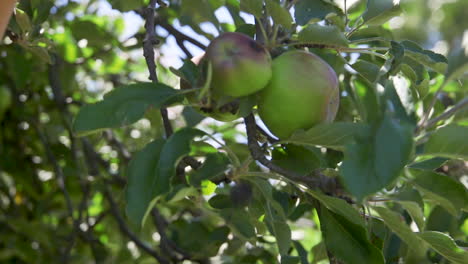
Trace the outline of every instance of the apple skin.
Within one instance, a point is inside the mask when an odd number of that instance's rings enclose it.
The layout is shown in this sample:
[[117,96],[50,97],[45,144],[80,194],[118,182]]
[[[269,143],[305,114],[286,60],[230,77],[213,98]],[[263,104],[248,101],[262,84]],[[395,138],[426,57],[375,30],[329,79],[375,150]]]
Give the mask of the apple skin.
[[[193,107],[196,111],[203,115],[208,116],[222,122],[229,122],[239,118],[245,116],[251,112],[251,110],[255,104],[255,96],[250,96],[239,98],[234,98],[227,96],[217,96],[211,99],[211,105],[204,107]],[[199,55],[192,58],[191,60],[195,65],[199,65],[202,67],[207,65],[202,65],[206,62],[205,57],[205,52]],[[201,104],[201,102],[198,102],[198,94],[191,93],[186,95],[187,100],[191,104]],[[180,79],[180,85],[181,89],[189,89],[193,87],[184,79]],[[197,85],[201,86],[204,82],[204,78],[200,78]],[[205,74],[202,68],[202,74]],[[210,88],[211,90],[213,86],[211,84]],[[223,103],[217,103],[219,102],[225,102]]]
[[213,74],[212,75],[212,93],[215,98],[219,96],[244,97],[252,94],[264,88],[272,77],[272,67],[271,69],[272,60],[270,54],[264,47],[248,36],[241,33],[228,32],[219,36],[211,42],[206,51],[206,59],[212,63]]
[[284,139],[290,137],[295,130],[312,128],[316,124],[333,121],[338,110],[339,104],[339,83],[336,74],[332,68],[319,57],[312,53],[297,50],[285,52],[273,60],[273,73],[272,78],[267,86],[259,93],[258,100],[258,108],[259,116],[271,132],[279,138]]

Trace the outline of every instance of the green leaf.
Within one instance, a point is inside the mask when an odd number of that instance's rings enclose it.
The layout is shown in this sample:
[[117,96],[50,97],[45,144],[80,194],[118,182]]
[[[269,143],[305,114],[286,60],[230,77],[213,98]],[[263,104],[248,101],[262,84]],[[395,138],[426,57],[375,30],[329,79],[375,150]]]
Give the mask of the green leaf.
[[308,23],[312,20],[318,21],[325,19],[328,14],[333,13],[338,15],[343,16],[343,11],[331,1],[319,0],[299,0],[295,5],[295,20],[298,25],[304,25]]
[[38,46],[27,46],[29,47],[25,48],[29,50],[43,61],[50,64],[52,63],[51,58],[46,48]]
[[103,100],[97,103],[83,106],[80,110],[74,121],[73,128],[79,135],[84,135],[95,132],[102,129],[109,128],[115,128],[131,124],[142,118],[146,110],[151,106],[155,108],[159,108],[167,103],[171,103],[182,100],[177,90],[162,84],[142,83],[137,83],[120,87],[105,95]]
[[281,255],[286,255],[289,251],[292,240],[291,239],[291,231],[289,227],[286,222],[286,215],[284,211],[282,206],[273,198],[273,189],[271,185],[268,181],[259,178],[251,177],[246,177],[245,179],[251,182],[258,192],[263,198],[262,204],[265,214],[265,220],[272,234],[275,236],[279,250]]
[[128,180],[126,194],[126,212],[128,217],[133,224],[137,226],[141,226],[146,213],[150,206],[151,201],[156,197],[156,189],[158,168],[157,167],[158,161],[160,157],[161,151],[164,145],[165,141],[161,139],[158,139],[148,144],[141,150],[135,154],[129,164],[127,171],[127,176]]
[[279,252],[282,255],[287,255],[291,246],[291,230],[289,226],[285,221],[273,219],[270,219],[270,220],[266,222],[271,226],[272,232],[276,239],[276,243],[278,244]]
[[292,170],[300,174],[306,174],[311,172],[315,169],[321,167],[321,159],[320,154],[313,151],[304,147],[290,144],[286,144],[273,149],[272,154],[272,162],[277,165],[289,170]]
[[468,70],[468,49],[466,48],[461,48],[452,52],[449,57],[449,61],[447,69],[447,71],[445,74],[447,80],[450,80],[457,79],[467,74]]
[[156,179],[156,184],[153,188],[156,195],[161,195],[168,192],[170,189],[170,182],[171,178],[175,175],[175,170],[177,166],[179,161],[185,156],[189,154],[191,150],[191,144],[192,140],[196,137],[206,135],[203,131],[192,128],[187,127],[180,130],[176,132],[169,138],[164,146],[161,151],[160,158],[158,164],[158,171]]
[[409,168],[425,170],[436,170],[436,169],[441,167],[444,163],[448,161],[450,159],[438,157],[434,157],[436,158],[433,158],[417,162],[408,165]]
[[235,233],[243,238],[248,240],[250,239],[254,239],[256,234],[254,226],[251,222],[250,217],[244,210],[240,209],[222,209],[219,214],[224,218],[228,225],[232,228]]
[[299,32],[298,39],[300,43],[314,44],[318,44],[336,47],[347,47],[349,42],[340,29],[336,26],[324,25],[314,24],[310,24]]
[[465,250],[459,247],[451,237],[445,234],[440,232],[431,231],[427,231],[418,234],[418,236],[428,243],[430,247],[450,261],[454,263],[461,264],[468,263],[468,252]]
[[261,0],[240,0],[240,10],[251,14],[258,18],[262,17],[263,1]]
[[293,21],[291,15],[288,10],[287,10],[280,5],[280,3],[274,0],[267,0],[265,1],[267,10],[269,14],[272,18],[276,25],[277,24],[281,25],[288,30],[291,26]]
[[295,256],[281,256],[281,262],[279,263],[284,264],[299,264],[300,258],[301,257]]
[[189,175],[189,180],[190,184],[196,186],[200,186],[201,182],[205,180],[209,180],[217,177],[221,175],[226,171],[228,166],[230,163],[229,158],[223,153],[210,153],[206,155],[206,159],[203,163],[202,167],[198,169]]
[[98,48],[102,48],[102,45],[109,44],[109,40],[116,39],[111,33],[104,30],[105,29],[93,22],[89,20],[84,20],[74,19],[69,25],[72,34],[76,41],[78,41],[85,38],[88,42],[88,46],[90,46]]
[[374,263],[384,263],[384,259],[382,253],[373,245],[369,242],[365,229],[350,222],[345,218],[330,211],[324,208],[321,208],[320,213],[320,221],[323,237],[328,250],[337,258],[349,264]]
[[251,24],[243,24],[236,28],[236,32],[242,33],[247,35],[251,37],[251,38],[255,38],[254,37],[256,33],[256,30],[255,25]]
[[322,194],[316,191],[309,190],[308,193],[318,200],[330,210],[335,213],[346,219],[355,225],[361,227],[363,231],[367,229],[364,221],[362,217],[356,209],[342,199]]
[[23,33],[26,33],[30,31],[32,27],[30,19],[27,13],[20,9],[16,9],[15,11],[15,15],[16,21],[18,24],[20,28]]
[[401,171],[407,163],[413,148],[412,133],[413,127],[399,122],[388,116],[386,116],[379,126],[374,137],[351,144],[347,145],[345,152],[345,157],[342,166],[342,170],[341,177],[345,186],[354,195],[360,200],[368,195],[378,191],[393,182],[399,175]]
[[304,247],[303,247],[301,243],[297,241],[293,241],[293,244],[300,258],[300,263],[303,264],[309,264],[308,257],[308,253]]
[[379,76],[380,68],[380,67],[373,63],[368,62],[363,60],[359,60],[350,66],[353,68],[353,69],[357,71],[357,72],[371,83],[372,83],[376,82]]
[[297,131],[288,139],[283,142],[288,143],[292,143],[298,145],[323,146],[329,148],[340,150],[344,149],[344,146],[354,141],[356,136],[364,137],[368,134],[370,129],[368,125],[362,123],[340,122],[333,122],[335,123],[321,124],[317,125],[306,131]]
[[468,192],[464,186],[464,185],[448,176],[435,173],[431,171],[422,171],[411,169],[410,172],[415,176],[414,183],[418,189],[420,189],[425,195],[427,197],[446,209],[447,211],[456,216],[459,212],[459,210],[463,210],[468,211]]
[[443,157],[454,158],[468,159],[468,142],[466,137],[468,134],[468,126],[460,126],[452,124],[438,129],[432,133],[429,137],[429,139],[425,145],[423,154],[431,155],[435,155]]
[[382,207],[372,207],[379,215],[383,220],[386,225],[394,232],[411,248],[416,248],[421,242],[420,238],[417,236],[405,222],[403,217],[397,213],[390,210],[390,209]]
[[427,67],[441,74],[445,74],[447,67],[447,59],[442,55],[429,50],[425,50],[416,43],[411,41],[406,40],[401,42],[405,49],[405,55],[417,62],[422,64]]
[[393,17],[397,16],[401,13],[401,9],[398,1],[392,0],[367,0],[367,8],[365,12],[362,17],[365,23],[372,26],[376,26],[381,25]]
[[123,12],[132,11],[142,7],[145,5],[145,1],[143,0],[134,0],[130,1],[126,0],[109,0],[109,2],[112,6],[113,8]]
[[413,220],[417,225],[419,229],[419,230],[423,230],[425,225],[423,208],[421,208],[418,204],[418,203],[410,201],[397,201],[397,203],[401,204],[403,208],[407,211]]

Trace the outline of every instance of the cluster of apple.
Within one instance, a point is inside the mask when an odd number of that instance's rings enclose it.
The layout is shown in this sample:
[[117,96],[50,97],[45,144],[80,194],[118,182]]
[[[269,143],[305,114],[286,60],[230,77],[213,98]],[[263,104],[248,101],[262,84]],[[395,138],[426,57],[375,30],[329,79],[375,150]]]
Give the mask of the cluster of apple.
[[[319,123],[334,121],[339,105],[339,95],[338,80],[335,72],[329,65],[316,55],[302,50],[295,50],[287,51],[272,60],[270,53],[264,47],[248,36],[240,33],[224,33],[212,41],[208,47],[205,54],[193,58],[192,62],[201,67],[201,77],[197,86],[202,86],[209,83],[208,89],[201,89],[198,94],[191,94],[187,97],[189,102],[197,106],[197,111],[221,121],[230,121],[250,114],[254,106],[257,106],[259,116],[271,132],[280,139],[288,138],[296,129],[308,129]],[[192,86],[186,81],[181,79],[181,88],[186,89]]]

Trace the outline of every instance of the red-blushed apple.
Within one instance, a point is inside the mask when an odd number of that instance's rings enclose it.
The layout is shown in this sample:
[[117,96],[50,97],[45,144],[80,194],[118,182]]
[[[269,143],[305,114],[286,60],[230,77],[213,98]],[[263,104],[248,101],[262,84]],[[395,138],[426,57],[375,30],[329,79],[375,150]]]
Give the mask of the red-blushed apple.
[[[198,93],[190,93],[186,95],[189,104],[194,105],[193,108],[201,114],[215,119],[219,121],[228,122],[237,119],[250,113],[255,103],[255,99],[253,96],[249,96],[240,98],[235,98],[228,96],[214,96],[208,101],[206,97],[200,99],[199,101]],[[200,74],[202,75],[197,82],[197,86],[202,87],[205,81],[206,69],[205,52],[192,58],[191,61],[196,65],[203,67]],[[193,87],[185,80],[181,78],[180,83],[181,89],[189,89]]]
[[271,80],[265,88],[258,94],[258,111],[261,118],[270,131],[280,139],[285,139],[291,136],[293,132],[299,129],[308,129],[319,123],[334,121],[339,105],[339,85],[337,76],[333,69],[319,57],[312,53],[296,50],[285,52],[273,60],[273,72]]
[[266,86],[272,75],[271,61],[271,57],[269,53],[264,47],[248,36],[241,33],[224,33],[213,40],[208,47],[206,53],[206,58],[212,65],[212,80],[211,87],[214,98],[221,96],[242,97],[258,92]]

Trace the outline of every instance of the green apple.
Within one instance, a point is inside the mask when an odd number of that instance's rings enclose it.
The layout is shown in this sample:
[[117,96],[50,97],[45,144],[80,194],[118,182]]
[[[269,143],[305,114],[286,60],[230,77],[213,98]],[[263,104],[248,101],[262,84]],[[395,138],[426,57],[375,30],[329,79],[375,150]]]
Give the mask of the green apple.
[[[194,105],[194,109],[201,114],[215,119],[219,121],[228,122],[250,114],[252,109],[255,104],[255,96],[248,96],[236,98],[229,96],[217,95],[219,96],[212,96],[210,90],[210,101],[205,97],[200,99],[198,93],[190,93],[186,95],[187,100],[189,104]],[[201,68],[200,72],[201,76],[196,85],[200,87],[204,85],[206,72],[206,64],[205,53],[194,57],[190,60],[196,65],[199,65]],[[180,80],[180,85],[181,89],[188,89],[192,88],[191,84],[182,78]],[[210,89],[211,90],[213,86],[211,84]]]
[[311,53],[303,51],[296,50],[285,52],[273,60],[273,75],[268,85],[259,93],[258,100],[258,111],[261,118],[270,131],[280,139],[288,138],[295,131],[299,129],[308,129],[319,123],[334,121],[339,105],[339,85],[337,76],[333,69],[319,57]]
[[264,88],[272,77],[271,58],[270,54],[264,47],[248,36],[241,33],[225,33],[219,36],[211,42],[206,51],[206,58],[212,65],[212,94],[215,98],[221,96],[242,97],[250,95]]

